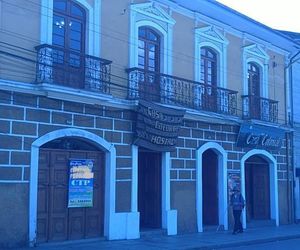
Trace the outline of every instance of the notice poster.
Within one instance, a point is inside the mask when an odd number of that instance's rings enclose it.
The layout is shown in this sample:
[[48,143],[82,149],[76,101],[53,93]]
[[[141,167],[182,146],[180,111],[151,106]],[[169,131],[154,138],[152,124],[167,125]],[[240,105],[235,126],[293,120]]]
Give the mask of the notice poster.
[[70,172],[69,173],[69,187],[68,206],[69,208],[78,207],[93,207],[93,183],[94,179],[93,166],[93,161],[85,159],[71,159],[69,163]]
[[228,176],[228,191],[230,196],[233,192],[233,190],[236,186],[239,190],[240,188],[240,174],[238,173],[229,173]]

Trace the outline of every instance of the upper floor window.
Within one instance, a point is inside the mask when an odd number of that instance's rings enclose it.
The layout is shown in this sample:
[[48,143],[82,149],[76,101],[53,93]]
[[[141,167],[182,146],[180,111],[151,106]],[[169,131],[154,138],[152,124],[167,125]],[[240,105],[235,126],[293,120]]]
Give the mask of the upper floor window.
[[261,96],[260,89],[260,70],[258,66],[254,63],[248,63],[248,94],[256,97],[260,97]]
[[152,71],[159,72],[160,70],[160,36],[152,29],[148,27],[140,27],[139,30],[138,51],[138,67],[142,68],[148,71]]
[[52,44],[71,50],[79,52],[84,52],[84,44],[85,24],[86,18],[84,9],[77,4],[69,0],[54,0],[53,7],[54,11],[53,18],[53,29]]
[[211,49],[207,47],[202,47],[201,50],[201,71],[200,82],[206,84],[212,85],[213,86],[217,86],[217,54]]
[[84,66],[85,62],[84,58],[85,52],[85,27],[86,19],[85,10],[73,1],[69,0],[54,0],[53,5],[53,19],[52,44],[56,47],[53,51],[53,81],[67,86],[71,86],[77,88],[83,88],[84,82]]

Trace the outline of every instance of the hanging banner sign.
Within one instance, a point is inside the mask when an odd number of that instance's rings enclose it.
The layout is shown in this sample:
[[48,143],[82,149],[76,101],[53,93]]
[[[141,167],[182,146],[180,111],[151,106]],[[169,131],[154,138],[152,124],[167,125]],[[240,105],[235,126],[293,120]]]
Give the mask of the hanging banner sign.
[[258,148],[274,150],[279,149],[283,146],[282,145],[285,134],[284,130],[277,128],[263,126],[259,125],[249,124],[242,124],[240,128],[240,129],[237,141],[237,146],[241,147],[254,148]]
[[158,151],[171,151],[175,149],[177,142],[178,135],[183,119],[186,110],[179,110],[161,106],[156,104],[140,100],[139,102],[136,129],[136,139],[134,144],[153,150]]
[[69,208],[76,207],[93,207],[93,183],[94,179],[93,166],[93,161],[85,159],[71,159],[69,163],[70,170],[69,177],[69,187],[68,206]]

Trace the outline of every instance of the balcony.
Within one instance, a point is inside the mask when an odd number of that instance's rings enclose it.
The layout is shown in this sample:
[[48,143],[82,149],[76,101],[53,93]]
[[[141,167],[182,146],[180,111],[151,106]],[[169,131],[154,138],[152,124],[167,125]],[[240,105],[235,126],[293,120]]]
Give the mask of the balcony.
[[84,55],[71,51],[45,44],[35,47],[37,54],[36,81],[38,83],[47,83],[79,89],[83,89],[105,94],[110,94],[111,61],[88,55]]
[[237,91],[234,91],[205,84],[181,78],[159,73],[144,70],[136,68],[131,68],[127,70],[129,82],[129,88],[128,99],[141,99],[166,104],[179,106],[192,109],[201,110],[230,115],[236,115],[237,105]]
[[263,121],[277,123],[278,121],[278,101],[276,101],[269,99],[255,96],[251,95],[244,95],[242,96],[243,104],[243,119],[255,119]]

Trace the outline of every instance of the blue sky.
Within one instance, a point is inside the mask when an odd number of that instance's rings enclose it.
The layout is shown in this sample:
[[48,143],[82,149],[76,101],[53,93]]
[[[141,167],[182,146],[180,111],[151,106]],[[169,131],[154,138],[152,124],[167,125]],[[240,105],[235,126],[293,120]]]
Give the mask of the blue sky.
[[296,0],[217,0],[217,1],[234,9],[272,28],[277,29],[292,31],[300,33],[300,1]]

